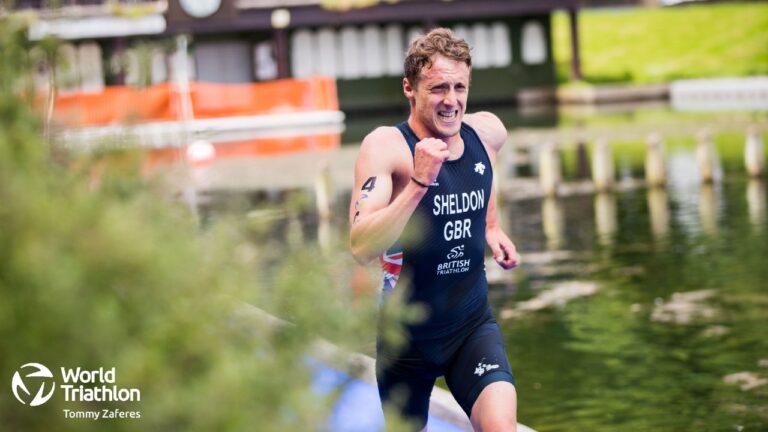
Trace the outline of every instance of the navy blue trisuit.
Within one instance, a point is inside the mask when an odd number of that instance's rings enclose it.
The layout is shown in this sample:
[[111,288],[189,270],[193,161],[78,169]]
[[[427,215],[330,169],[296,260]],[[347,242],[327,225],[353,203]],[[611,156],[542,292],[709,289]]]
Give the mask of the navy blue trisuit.
[[[477,133],[467,123],[462,123],[460,133],[464,143],[464,153],[457,159],[444,162],[438,176],[421,200],[397,242],[379,258],[384,272],[383,302],[393,289],[405,289],[406,304],[420,304],[426,311],[426,319],[405,327],[407,344],[396,349],[387,345],[381,336],[381,327],[387,324],[380,317],[376,369],[379,392],[382,402],[396,407],[405,417],[423,427],[427,422],[430,395],[437,377],[444,376],[451,392],[468,416],[479,394],[488,384],[499,381],[515,382],[506,356],[502,337],[489,305],[484,260],[486,213],[491,194],[493,175],[490,159]],[[397,125],[413,154],[419,138],[404,121]]]

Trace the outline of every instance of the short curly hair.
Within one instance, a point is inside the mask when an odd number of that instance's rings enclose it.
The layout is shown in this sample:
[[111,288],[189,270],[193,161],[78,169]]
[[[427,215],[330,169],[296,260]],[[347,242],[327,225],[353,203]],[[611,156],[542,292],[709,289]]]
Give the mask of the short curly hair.
[[470,48],[467,42],[463,39],[457,36],[449,28],[435,28],[425,35],[419,36],[412,41],[406,55],[404,63],[404,73],[406,77],[411,85],[416,85],[420,77],[422,69],[425,67],[429,68],[432,64],[432,57],[436,54],[442,55],[452,60],[463,62],[469,67],[471,67],[471,59]]

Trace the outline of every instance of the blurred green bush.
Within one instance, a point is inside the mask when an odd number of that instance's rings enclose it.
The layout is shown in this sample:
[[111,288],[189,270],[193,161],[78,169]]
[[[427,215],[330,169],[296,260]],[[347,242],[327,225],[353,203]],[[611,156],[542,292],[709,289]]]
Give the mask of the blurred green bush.
[[[204,431],[235,430],[282,431],[320,430],[327,419],[333,394],[324,399],[313,392],[307,362],[313,342],[322,337],[351,350],[373,344],[375,325],[375,299],[353,302],[348,286],[351,259],[345,245],[337,244],[328,254],[302,241],[277,245],[263,240],[263,229],[250,229],[244,217],[221,217],[203,230],[187,207],[170,201],[157,185],[138,176],[139,158],[127,150],[119,169],[104,169],[97,183],[92,182],[93,167],[103,162],[98,154],[75,161],[65,151],[43,139],[41,115],[28,91],[28,78],[36,60],[23,23],[6,16],[0,19],[0,310],[0,371],[4,388],[0,403],[0,430],[19,431],[113,430]],[[59,367],[116,368],[117,386],[141,389],[141,402],[65,402],[60,389],[48,403],[38,407],[23,406],[13,398],[10,387],[12,374],[27,362],[40,362],[58,373]],[[66,420],[62,410],[98,410],[106,407],[141,411],[141,420]],[[276,325],[253,307],[288,321],[291,325]]]

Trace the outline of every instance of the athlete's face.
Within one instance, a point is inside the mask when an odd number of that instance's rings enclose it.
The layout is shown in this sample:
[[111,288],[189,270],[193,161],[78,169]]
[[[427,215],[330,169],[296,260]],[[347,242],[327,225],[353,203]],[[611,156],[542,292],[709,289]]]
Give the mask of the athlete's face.
[[445,140],[458,136],[465,111],[469,88],[470,70],[466,63],[449,59],[441,55],[435,55],[432,59],[432,66],[422,69],[420,78],[414,87],[404,78],[404,92],[411,105],[411,117],[416,127],[431,136]]

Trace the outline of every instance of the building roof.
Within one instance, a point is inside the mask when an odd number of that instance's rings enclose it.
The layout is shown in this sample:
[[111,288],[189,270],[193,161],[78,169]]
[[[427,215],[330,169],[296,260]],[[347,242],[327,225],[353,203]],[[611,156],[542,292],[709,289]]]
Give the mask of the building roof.
[[514,16],[539,13],[547,13],[557,9],[573,9],[579,6],[581,0],[418,0],[380,1],[374,6],[343,10],[324,8],[322,0],[223,0],[235,2],[235,14],[224,19],[185,20],[181,22],[169,18],[169,31],[216,32],[223,31],[272,30],[272,13],[276,8],[287,9],[290,13],[290,22],[288,28],[323,26],[358,25],[362,24],[391,22],[418,23],[460,19],[477,19]]

